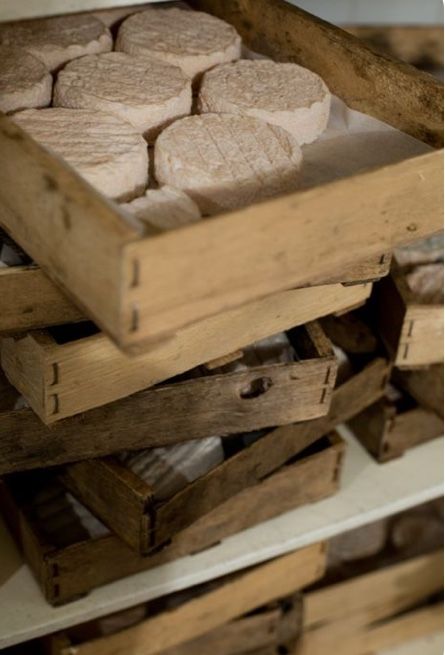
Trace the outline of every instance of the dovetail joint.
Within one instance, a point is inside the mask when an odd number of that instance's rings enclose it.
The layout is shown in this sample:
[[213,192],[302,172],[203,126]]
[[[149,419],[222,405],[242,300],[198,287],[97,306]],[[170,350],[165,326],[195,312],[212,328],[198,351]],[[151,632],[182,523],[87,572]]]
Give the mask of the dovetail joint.
[[132,262],[132,273],[130,287],[133,288],[139,286],[140,282],[140,264],[139,260],[135,259]]
[[52,415],[55,415],[59,413],[60,412],[59,399],[59,395],[57,394],[51,394],[51,398],[53,399],[53,408]]
[[138,306],[134,305],[133,306],[131,312],[130,332],[135,332],[139,329],[140,325],[140,315]]

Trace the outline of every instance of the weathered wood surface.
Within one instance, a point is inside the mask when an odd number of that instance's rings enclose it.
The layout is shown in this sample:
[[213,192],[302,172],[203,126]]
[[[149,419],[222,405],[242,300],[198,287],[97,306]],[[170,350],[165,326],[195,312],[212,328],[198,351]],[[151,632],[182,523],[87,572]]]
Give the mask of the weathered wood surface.
[[213,13],[234,25],[249,48],[279,61],[291,61],[311,69],[325,79],[331,91],[340,97],[352,108],[375,117],[438,148],[443,144],[443,86],[439,81],[407,64],[372,50],[357,38],[339,28],[281,0],[191,0],[190,4],[196,8]]
[[[1,345],[1,364],[9,380],[25,397],[31,406],[44,422],[48,424],[124,397],[177,375],[205,362],[251,344],[258,340],[347,307],[352,303],[365,301],[370,293],[372,284],[354,286],[328,285],[282,292],[199,322],[181,330],[172,338],[158,343],[148,352],[137,357],[127,357],[102,333],[59,345],[47,331],[38,331],[3,339]],[[275,390],[272,385],[270,395],[275,396]]]
[[390,647],[424,634],[440,630],[443,623],[443,608],[439,605],[428,605],[419,609],[410,610],[442,590],[443,553],[440,551],[392,566],[308,593],[305,597],[305,612],[303,636],[296,647],[295,655],[321,655],[329,651],[329,644],[336,643],[336,649],[342,655],[361,655]]
[[350,421],[351,427],[355,434],[372,455],[380,462],[384,462],[402,455],[408,449],[432,439],[443,435],[444,428],[443,421],[439,416],[430,410],[419,407],[399,412],[396,407],[389,405],[385,400],[381,400],[366,409]]
[[0,485],[1,507],[10,526],[48,601],[52,604],[58,604],[72,600],[98,586],[140,571],[148,569],[209,547],[229,536],[300,505],[316,501],[333,493],[338,487],[345,444],[332,436],[324,449],[281,469],[258,484],[236,495],[174,537],[169,545],[149,557],[142,557],[136,554],[117,537],[111,534],[105,537],[79,542],[61,549],[48,546],[38,534],[38,526],[29,524],[25,508],[17,506],[11,498],[5,485]]
[[[73,322],[87,318],[78,307],[66,297],[38,266],[15,266],[7,268],[0,268],[0,334],[6,334]],[[386,276],[389,270],[390,255],[379,255],[362,262],[350,265],[335,274],[331,273],[313,282],[310,286],[326,284],[358,284],[368,281],[374,281]]]
[[377,288],[377,318],[379,331],[394,360],[397,367],[408,369],[443,362],[444,356],[443,342],[444,336],[444,311],[443,304],[423,304],[408,287],[402,270],[394,263],[389,276],[381,281]]
[[[260,611],[255,609],[255,614],[242,617],[220,626],[193,639],[159,652],[159,655],[225,655],[241,655],[245,653],[255,651],[260,648],[278,648],[296,639],[300,633],[302,622],[302,610],[301,593],[293,596],[287,597],[281,602],[270,604]],[[67,633],[62,633],[51,638],[51,655],[71,655],[73,645]],[[96,653],[109,653],[108,637],[98,643],[99,649]],[[82,643],[77,642],[75,646],[77,655],[83,655],[86,639]],[[128,649],[127,644],[123,649],[119,647],[113,651],[114,655],[127,655]],[[127,632],[128,642],[132,640],[132,628]]]
[[152,489],[124,465],[113,459],[83,461],[65,468],[62,479],[73,494],[132,548],[144,553],[164,542],[241,491],[260,482],[341,422],[346,420],[371,403],[383,393],[383,386],[387,371],[387,366],[383,359],[377,361],[334,392],[329,415],[322,419],[277,428],[258,441],[236,454],[162,504],[154,503]]
[[436,364],[425,369],[413,370],[395,370],[393,374],[396,384],[411,396],[422,406],[433,411],[439,416],[443,418],[444,414],[444,369],[443,364]]

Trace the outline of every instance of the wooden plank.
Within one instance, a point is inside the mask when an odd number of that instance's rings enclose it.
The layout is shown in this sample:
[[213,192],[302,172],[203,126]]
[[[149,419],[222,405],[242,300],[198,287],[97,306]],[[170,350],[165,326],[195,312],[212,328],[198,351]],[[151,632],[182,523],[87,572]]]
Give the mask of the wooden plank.
[[444,406],[443,402],[444,396],[444,369],[442,364],[436,364],[425,369],[413,370],[394,370],[394,378],[397,385],[408,393],[422,406],[433,411],[439,416],[443,418],[444,412]]
[[437,80],[402,62],[373,51],[357,38],[339,28],[281,0],[191,0],[191,6],[213,13],[234,25],[249,48],[279,61],[291,61],[311,69],[325,79],[331,91],[340,97],[352,108],[375,117],[413,136],[437,147],[443,145],[443,85]]
[[[391,250],[399,244],[431,234],[442,229],[442,154],[435,152],[373,171],[269,201],[196,224],[190,228],[127,244],[123,251],[126,290],[122,308],[126,330],[125,343],[128,348],[162,333],[167,325],[172,329],[227,308],[290,286],[302,286],[339,267]],[[158,280],[156,291],[148,294],[144,280]],[[138,279],[135,285],[132,271],[137,267]],[[194,258],[194,266],[190,263],[191,252]]]
[[12,267],[0,268],[0,333],[7,333],[78,321],[82,319],[82,313],[71,301],[66,298],[39,268],[30,266],[16,266]]
[[139,5],[143,9],[143,5],[162,1],[164,0],[72,0],[66,1],[62,4],[57,0],[25,0],[18,5],[12,0],[3,0],[0,7],[0,21],[8,21],[67,14],[77,12],[96,10],[100,13],[100,10],[129,6],[137,10]]
[[[257,485],[238,494],[174,537],[169,545],[149,557],[139,557],[115,535],[75,543],[67,548],[44,550],[34,524],[32,531],[24,508],[16,506],[4,484],[0,485],[1,505],[8,523],[19,526],[16,536],[19,545],[22,539],[28,540],[23,525],[30,531],[34,540],[40,544],[40,567],[33,561],[29,562],[50,604],[60,604],[103,584],[162,564],[209,547],[226,537],[297,506],[318,500],[331,494],[338,488],[341,462],[343,457],[343,443],[332,437],[323,449],[286,466]],[[21,548],[26,552],[28,543],[21,543]]]
[[[3,339],[1,345],[1,362],[8,379],[27,399],[33,409],[45,423],[53,423],[63,418],[106,404],[184,372],[207,361],[241,348],[265,337],[315,319],[356,302],[364,302],[369,295],[372,284],[354,286],[330,285],[282,292],[198,322],[179,331],[171,339],[159,342],[144,354],[133,358],[127,357],[102,333],[60,345],[48,337],[48,333],[35,332]],[[31,376],[40,380],[37,393],[29,380]],[[40,362],[29,358],[29,351],[37,352]]]
[[[0,334],[6,334],[74,322],[86,317],[79,308],[66,297],[38,266],[15,266],[7,268],[0,268]],[[318,280],[313,280],[317,285],[328,284],[358,284],[368,281],[375,281],[388,274],[391,256],[388,254],[376,256],[365,261],[350,265],[338,272],[323,276]]]

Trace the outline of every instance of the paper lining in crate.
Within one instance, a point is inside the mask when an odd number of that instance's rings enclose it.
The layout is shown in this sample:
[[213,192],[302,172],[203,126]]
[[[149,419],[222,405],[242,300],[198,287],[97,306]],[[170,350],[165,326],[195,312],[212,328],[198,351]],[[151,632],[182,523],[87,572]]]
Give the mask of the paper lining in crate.
[[379,330],[394,359],[396,367],[407,369],[443,362],[444,317],[443,298],[443,234],[425,241],[413,244],[407,248],[399,249],[395,254],[390,276],[381,282],[377,288]]
[[[142,236],[134,226],[123,219],[123,214],[84,183],[72,170],[36,144],[7,118],[2,118],[1,222],[11,235],[123,349],[132,350],[216,314],[288,288],[316,282],[342,266],[373,257],[440,228],[440,156],[412,140],[406,152],[378,161],[376,170],[350,166],[353,158],[334,155],[333,176],[318,186],[156,236]],[[441,88],[438,82],[409,67],[376,55],[353,37],[293,7],[276,2],[245,4],[240,17],[238,6],[207,1],[193,4],[235,23],[248,47],[280,60],[297,61],[324,76],[331,91],[356,108],[384,120],[431,144],[441,144]],[[381,145],[372,151],[388,154],[392,130],[377,135]],[[343,179],[337,180],[339,162],[349,163]],[[363,139],[354,154],[365,152]],[[379,123],[372,120],[367,138]],[[336,69],[348,70],[350,74],[338,76]],[[331,64],[334,55],[339,64],[334,71]],[[277,21],[288,29],[275,30]],[[307,160],[314,165],[313,151]],[[314,52],[314,38],[320,43]]]
[[74,599],[100,585],[204,549],[235,533],[301,505],[316,501],[333,493],[338,489],[344,445],[339,436],[332,434],[303,451],[275,472],[233,496],[180,532],[150,555],[143,557],[137,554],[102,524],[83,506],[71,497],[50,471],[24,473],[4,478],[0,488],[1,508],[10,529],[40,585],[47,600],[54,605]]

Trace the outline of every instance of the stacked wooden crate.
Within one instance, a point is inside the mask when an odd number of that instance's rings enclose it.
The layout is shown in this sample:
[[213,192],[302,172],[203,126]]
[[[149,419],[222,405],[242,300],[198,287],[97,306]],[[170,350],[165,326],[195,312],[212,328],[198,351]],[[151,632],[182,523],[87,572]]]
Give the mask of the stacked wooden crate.
[[[113,580],[204,549],[245,528],[338,491],[345,445],[335,429],[342,421],[371,426],[365,414],[381,404],[390,376],[398,380],[401,358],[425,365],[424,348],[414,344],[412,323],[425,324],[417,306],[407,328],[401,323],[402,353],[398,355],[380,320],[376,326],[384,342],[372,335],[375,320],[366,320],[361,334],[351,315],[370,298],[373,282],[387,275],[393,249],[436,232],[441,228],[440,153],[433,152],[348,177],[160,235],[143,237],[124,221],[119,211],[3,115],[0,119],[0,223],[9,236],[1,237],[16,252],[18,264],[0,268],[1,395],[0,400],[0,503],[7,522],[50,603],[59,605]],[[281,2],[208,2],[191,3],[233,22],[249,47],[280,60],[298,61],[324,76],[331,89],[350,106],[384,120],[428,144],[440,145],[440,85],[413,70],[377,56],[347,34]],[[231,579],[163,615],[163,611],[134,632],[168,653],[212,651],[222,642],[221,653],[282,652],[294,646],[301,630],[298,591],[322,575],[324,547],[315,546]],[[149,458],[161,448],[163,461],[177,452],[181,466],[170,465],[183,483],[165,495],[133,465],[135,452]],[[190,479],[182,473],[184,446],[221,436],[220,459]],[[420,398],[424,387],[412,370],[403,384],[423,407],[436,401]],[[204,602],[215,608],[210,623],[187,622]],[[157,636],[175,612],[186,633],[169,628],[164,644]],[[348,356],[336,384],[338,362],[331,341]],[[388,444],[387,433],[379,437],[386,457],[404,448]],[[65,637],[52,645],[56,652],[73,652]],[[341,75],[330,65],[333,56],[352,75]],[[377,317],[373,298],[364,311]],[[407,307],[391,321],[406,320]],[[76,652],[91,652],[90,647],[76,645]],[[227,598],[240,600],[228,611]],[[371,442],[356,428],[365,445]],[[313,50],[313,34],[321,47]],[[395,268],[389,283],[397,284]],[[381,299],[387,283],[376,292]]]

